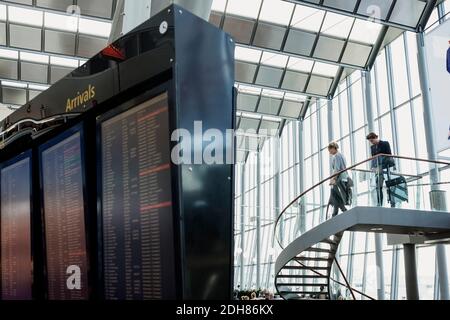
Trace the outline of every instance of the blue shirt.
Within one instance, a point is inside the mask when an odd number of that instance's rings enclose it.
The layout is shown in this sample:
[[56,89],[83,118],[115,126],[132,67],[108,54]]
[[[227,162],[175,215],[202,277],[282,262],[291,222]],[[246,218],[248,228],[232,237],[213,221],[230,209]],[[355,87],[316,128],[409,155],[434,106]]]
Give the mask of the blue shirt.
[[447,51],[447,60],[446,58],[447,62],[447,70],[450,74],[450,47]]

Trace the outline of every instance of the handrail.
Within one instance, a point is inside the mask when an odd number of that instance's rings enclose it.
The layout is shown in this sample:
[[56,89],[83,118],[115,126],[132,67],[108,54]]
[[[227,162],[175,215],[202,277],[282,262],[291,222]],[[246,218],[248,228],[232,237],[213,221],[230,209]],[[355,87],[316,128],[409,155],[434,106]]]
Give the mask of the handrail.
[[274,231],[274,235],[281,249],[285,249],[277,236],[278,226],[283,216],[288,210],[291,207],[300,199],[313,190],[328,181],[329,181],[343,173],[354,169],[355,168],[364,164],[383,157],[387,157],[404,160],[408,160],[420,162],[424,162],[432,164],[438,164],[443,165],[450,166],[450,162],[446,162],[438,160],[434,160],[417,158],[408,157],[396,155],[383,154],[379,154],[363,161],[357,163],[345,169],[340,171],[325,179],[319,182],[303,192],[286,206],[283,210],[278,216],[275,222]]

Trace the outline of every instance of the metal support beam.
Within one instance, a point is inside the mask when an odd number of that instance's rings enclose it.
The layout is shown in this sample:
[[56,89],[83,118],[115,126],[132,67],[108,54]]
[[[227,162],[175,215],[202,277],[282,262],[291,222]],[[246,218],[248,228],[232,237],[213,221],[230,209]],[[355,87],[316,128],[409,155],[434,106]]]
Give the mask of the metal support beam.
[[416,253],[416,249],[415,244],[404,244],[404,256],[405,276],[405,280],[407,296],[407,300],[419,300],[418,278],[417,273]]
[[[303,121],[298,121],[298,141],[297,145],[298,147],[298,156],[300,165],[298,170],[299,188],[300,188],[299,193],[302,194],[305,190],[305,179],[304,162],[305,158],[304,149],[304,144],[305,142],[303,130],[304,130],[304,125]],[[300,200],[299,209],[300,217],[299,230],[301,234],[305,233],[306,229],[306,206],[304,197]]]
[[241,175],[241,202],[240,221],[241,237],[240,250],[241,248],[240,261],[240,281],[241,289],[244,289],[244,270],[245,260],[244,256],[245,248],[245,212],[244,208],[245,204],[245,162],[240,165],[242,166]]
[[[424,37],[424,33],[422,32],[416,35],[418,51],[418,59],[419,75],[422,92],[422,96],[424,112],[424,121],[428,155],[429,159],[436,159],[438,155],[435,143],[433,120],[433,113],[431,96],[429,78],[427,67],[426,53]],[[450,300],[449,290],[448,273],[445,248],[443,244],[436,244],[436,259],[438,267],[439,278],[440,296],[442,300]],[[439,171],[437,166],[432,166],[430,170],[431,194],[430,192],[432,210],[446,210],[445,195],[443,197],[438,184],[439,180]]]
[[336,258],[335,260],[334,260],[345,282],[347,287],[349,290],[353,298],[353,300],[356,300],[355,293],[354,295],[353,289],[350,284],[347,278],[342,270],[342,268]]
[[328,137],[328,141],[330,142],[334,141],[334,130],[333,111],[333,102],[330,98],[327,102],[327,113]]
[[[382,234],[379,233],[375,233],[375,253],[377,273],[377,300],[385,300],[385,290],[384,273],[383,250],[383,245]],[[373,107],[372,90],[371,92],[372,81],[370,72],[366,71],[367,72],[362,72],[363,83],[364,89],[364,101],[366,112],[366,119],[368,126],[368,132],[375,132],[374,112]]]
[[256,244],[255,242],[256,248],[256,280],[257,290],[261,284],[261,215],[262,201],[261,192],[262,194],[261,187],[261,158],[262,160],[261,152],[259,149],[257,157],[256,180],[256,189],[257,187],[256,194]]

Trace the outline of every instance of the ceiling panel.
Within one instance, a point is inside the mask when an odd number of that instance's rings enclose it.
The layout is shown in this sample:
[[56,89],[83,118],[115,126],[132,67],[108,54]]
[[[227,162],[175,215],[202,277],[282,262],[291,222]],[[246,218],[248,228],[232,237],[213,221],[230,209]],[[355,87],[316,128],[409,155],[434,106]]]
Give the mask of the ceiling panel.
[[251,39],[253,32],[254,27],[256,22],[242,18],[234,17],[230,16],[225,18],[223,30],[231,35],[237,42],[247,44],[251,43]]
[[239,93],[238,95],[237,102],[237,106],[238,110],[243,111],[251,112],[255,112],[257,108],[260,98],[259,96]]
[[279,113],[280,108],[282,101],[282,99],[273,98],[269,97],[262,97],[257,110],[258,113],[269,115],[273,115],[277,116]]
[[41,34],[42,30],[39,28],[10,24],[9,37],[10,35],[10,46],[15,47],[40,51],[41,49],[41,41],[42,37]]
[[257,65],[249,63],[238,61],[237,60],[235,65],[236,73],[235,75],[236,81],[248,83],[253,83],[255,76],[256,71],[257,69]]
[[72,0],[36,0],[36,6],[55,10],[62,11],[67,11],[68,7],[72,5],[73,5],[74,1]]
[[27,102],[26,95],[26,89],[10,88],[3,87],[2,91],[2,95],[3,103],[8,104],[18,105],[22,105],[26,103]]
[[281,48],[286,30],[286,28],[265,23],[259,23],[257,27],[255,37],[253,43],[256,46],[277,50]]
[[254,130],[254,132],[257,132],[260,123],[260,119],[247,118],[243,117],[242,117],[240,121],[239,128],[240,129],[247,131],[248,130]]
[[49,69],[51,69],[50,74],[50,83],[53,84],[63,78],[73,70],[72,68],[71,68],[53,66]]
[[279,115],[283,117],[293,118],[295,119],[299,119],[301,110],[303,106],[303,103],[285,100],[282,105]]
[[14,80],[18,79],[18,62],[16,61],[4,59],[0,59],[0,77],[6,79],[14,79]]
[[93,56],[99,52],[104,48],[107,46],[107,39],[89,36],[81,35],[80,34],[79,39],[77,55],[78,56],[86,58],[89,58]]
[[73,33],[58,31],[49,30],[45,30],[45,42],[44,49],[46,52],[62,54],[63,55],[74,55],[75,53],[76,35]]
[[271,67],[265,66],[260,66],[255,83],[255,84],[265,86],[271,87],[278,88],[282,77],[283,75],[283,70],[278,68]]
[[77,0],[77,4],[80,8],[83,15],[100,17],[103,18],[112,18],[113,6],[114,0]]
[[21,62],[21,80],[25,81],[41,83],[47,83],[48,81],[48,65],[38,64],[26,62]]
[[7,39],[6,36],[6,23],[2,22],[0,22],[0,45],[1,45],[5,46],[6,44]]

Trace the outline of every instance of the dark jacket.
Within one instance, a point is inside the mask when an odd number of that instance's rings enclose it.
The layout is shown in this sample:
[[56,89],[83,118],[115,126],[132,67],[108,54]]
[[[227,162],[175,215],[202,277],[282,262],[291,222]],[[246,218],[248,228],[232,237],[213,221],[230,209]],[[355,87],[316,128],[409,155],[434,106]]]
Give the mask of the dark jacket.
[[[392,155],[391,147],[389,142],[385,141],[381,141],[376,145],[372,145],[371,147],[371,151],[372,157],[374,157],[380,154],[383,154]],[[394,166],[393,162],[393,158],[385,157],[379,158],[373,160],[372,163],[372,168],[375,168],[379,166],[379,162],[381,164],[383,168],[388,168],[386,167]]]
[[450,74],[450,47],[447,51],[447,70]]

